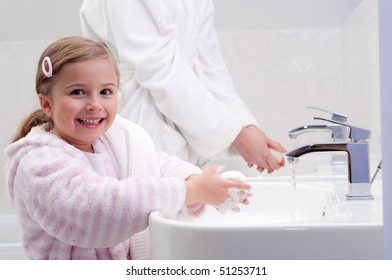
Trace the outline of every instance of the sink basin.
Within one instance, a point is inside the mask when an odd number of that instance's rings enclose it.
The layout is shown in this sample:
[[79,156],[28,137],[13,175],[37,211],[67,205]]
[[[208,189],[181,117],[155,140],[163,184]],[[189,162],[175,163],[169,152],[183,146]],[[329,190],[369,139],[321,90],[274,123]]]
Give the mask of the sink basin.
[[321,188],[315,187],[305,183],[299,183],[294,187],[288,182],[258,182],[253,184],[251,202],[249,206],[241,206],[241,212],[235,212],[231,211],[224,215],[222,215],[214,208],[209,205],[203,215],[190,223],[201,226],[206,226],[211,225],[225,227],[238,225],[243,226],[250,226],[259,225],[260,223],[269,224],[312,221],[324,218],[332,213],[333,207],[330,197],[327,191]]
[[192,220],[183,220],[173,217],[166,217],[158,212],[153,212],[150,217],[151,255],[152,259],[379,259],[383,259],[382,242],[382,214],[381,181],[377,180],[372,184],[374,200],[362,201],[346,201],[345,196],[348,185],[346,176],[321,177],[317,176],[303,176],[297,178],[297,183],[295,191],[288,177],[264,178],[252,183],[253,188],[249,206],[241,206],[241,213],[232,212],[222,215],[214,207],[207,207],[206,211],[199,218]]

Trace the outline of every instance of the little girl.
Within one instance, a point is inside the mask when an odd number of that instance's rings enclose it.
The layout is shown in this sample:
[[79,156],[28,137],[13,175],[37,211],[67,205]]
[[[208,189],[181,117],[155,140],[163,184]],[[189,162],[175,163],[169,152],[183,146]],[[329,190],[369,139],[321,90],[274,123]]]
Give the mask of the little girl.
[[6,173],[7,180],[6,185],[21,227],[23,243],[27,257],[33,259],[139,259],[148,258],[148,217],[151,212],[157,210],[167,214],[176,213],[193,216],[200,214],[205,204],[217,205],[223,203],[228,196],[228,187],[234,187],[247,190],[249,185],[221,178],[216,175],[217,166],[213,166],[202,172],[199,168],[162,152],[157,152],[148,134],[141,128],[117,115],[117,94],[119,83],[119,74],[116,62],[104,43],[80,37],[66,37],[51,44],[41,55],[36,76],[36,88],[41,108],[28,116],[21,126],[13,142],[5,150],[7,158]]

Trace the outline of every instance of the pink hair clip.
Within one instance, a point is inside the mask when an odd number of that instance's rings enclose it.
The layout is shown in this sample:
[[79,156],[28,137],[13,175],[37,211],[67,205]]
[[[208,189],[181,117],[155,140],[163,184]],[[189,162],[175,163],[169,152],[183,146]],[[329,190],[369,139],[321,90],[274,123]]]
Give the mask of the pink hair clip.
[[[53,76],[52,64],[50,58],[47,56],[43,59],[42,64],[42,72],[43,72],[45,76],[49,78]],[[48,69],[46,69],[46,64],[48,67]]]

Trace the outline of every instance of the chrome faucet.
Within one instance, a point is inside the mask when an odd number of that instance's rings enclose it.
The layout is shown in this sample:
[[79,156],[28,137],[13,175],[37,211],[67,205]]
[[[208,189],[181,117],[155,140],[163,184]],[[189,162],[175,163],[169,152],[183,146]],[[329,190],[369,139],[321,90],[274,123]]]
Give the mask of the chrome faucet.
[[[290,163],[296,163],[301,156],[309,153],[320,152],[346,152],[348,156],[348,172],[349,188],[347,196],[346,194],[347,199],[372,199],[370,178],[369,171],[369,151],[367,139],[370,137],[370,131],[356,127],[340,123],[340,124],[349,128],[349,142],[335,143],[327,143],[307,145],[296,149],[286,154],[287,161]],[[336,122],[324,119],[322,119],[331,122]]]
[[[307,108],[325,112],[330,113],[332,121],[337,122],[333,124],[311,125],[307,125],[301,126],[289,131],[288,136],[292,139],[296,139],[298,135],[310,132],[327,131],[331,132],[331,136],[332,142],[347,142],[348,139],[349,127],[340,124],[347,121],[347,115],[339,113],[329,111],[321,108],[309,106]],[[345,155],[338,155],[332,154],[331,159],[331,165],[338,167],[339,166],[343,166],[347,163],[347,159]],[[318,117],[314,119],[319,119]]]
[[[334,124],[326,124],[322,125],[306,125],[298,127],[288,132],[290,139],[296,139],[298,135],[304,133],[321,131],[325,130],[331,132],[331,136],[332,142],[347,142],[348,128],[345,126]],[[347,159],[346,155],[342,154],[337,155],[332,153],[330,163],[331,165],[336,167],[340,166],[344,167],[347,163]]]

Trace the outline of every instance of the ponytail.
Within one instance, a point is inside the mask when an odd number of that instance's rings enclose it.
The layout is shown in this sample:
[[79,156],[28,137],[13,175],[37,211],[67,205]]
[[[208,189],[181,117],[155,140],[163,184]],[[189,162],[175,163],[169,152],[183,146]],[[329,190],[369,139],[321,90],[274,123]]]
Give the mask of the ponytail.
[[12,142],[15,142],[24,137],[30,132],[33,127],[46,123],[51,121],[41,109],[37,109],[39,110],[34,111],[27,116],[22,122],[13,138]]

